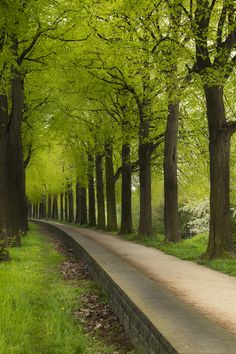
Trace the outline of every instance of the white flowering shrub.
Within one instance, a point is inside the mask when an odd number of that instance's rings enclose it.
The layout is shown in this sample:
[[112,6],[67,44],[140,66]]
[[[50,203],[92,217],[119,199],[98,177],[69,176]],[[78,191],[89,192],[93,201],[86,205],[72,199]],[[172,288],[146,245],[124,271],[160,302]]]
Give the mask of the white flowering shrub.
[[208,200],[201,201],[203,202],[185,204],[181,209],[180,207],[180,218],[185,221],[183,222],[182,223],[182,233],[181,231],[183,238],[185,238],[190,237],[200,233],[207,232],[209,229],[209,217],[210,213],[209,202]]

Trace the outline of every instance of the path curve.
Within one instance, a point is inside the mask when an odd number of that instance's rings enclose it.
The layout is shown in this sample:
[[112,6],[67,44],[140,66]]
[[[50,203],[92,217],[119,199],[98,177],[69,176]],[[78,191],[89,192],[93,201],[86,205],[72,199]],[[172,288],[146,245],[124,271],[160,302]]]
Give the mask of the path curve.
[[[104,247],[141,271],[151,279],[162,283],[172,291],[185,302],[194,306],[197,310],[206,315],[224,327],[236,334],[236,277],[232,277],[213,270],[190,261],[186,261],[164,253],[154,248],[148,247],[124,240],[118,237],[94,230],[81,228],[76,228],[78,232]],[[74,226],[65,225],[67,229],[75,230]]]

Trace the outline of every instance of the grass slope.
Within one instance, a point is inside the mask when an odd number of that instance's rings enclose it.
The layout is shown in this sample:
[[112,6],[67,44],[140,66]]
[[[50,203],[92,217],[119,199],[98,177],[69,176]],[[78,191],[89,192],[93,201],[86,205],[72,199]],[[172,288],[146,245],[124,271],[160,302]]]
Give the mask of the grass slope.
[[0,354],[27,354],[32,353],[59,354],[106,353],[111,352],[111,348],[105,348],[103,344],[96,341],[83,334],[82,329],[73,319],[71,315],[71,311],[78,301],[78,297],[81,290],[66,283],[62,280],[59,269],[59,265],[63,260],[63,256],[57,253],[49,243],[38,233],[36,225],[31,225],[31,229],[29,237],[23,238],[23,248],[14,249],[10,250],[12,261],[0,264],[0,312],[1,316],[0,327]]

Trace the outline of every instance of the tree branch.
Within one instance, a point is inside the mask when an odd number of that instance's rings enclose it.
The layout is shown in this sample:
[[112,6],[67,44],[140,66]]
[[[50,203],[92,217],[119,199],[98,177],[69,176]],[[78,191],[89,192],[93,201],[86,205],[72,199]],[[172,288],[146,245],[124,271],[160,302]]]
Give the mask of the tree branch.
[[31,42],[28,47],[23,50],[17,61],[17,62],[20,66],[27,55],[33,48],[37,42],[40,37],[42,33],[38,28],[36,35],[33,38]]
[[28,166],[32,155],[32,145],[31,143],[28,147],[27,154],[27,156],[25,160],[24,161],[24,168],[25,170]]
[[116,171],[115,175],[114,176],[115,184],[117,182],[122,172],[122,167],[120,166]]
[[226,123],[226,127],[229,133],[232,134],[236,132],[236,121],[231,121],[233,122],[228,122]]
[[217,51],[218,53],[221,46],[222,42],[222,38],[223,30],[226,18],[226,15],[227,11],[225,3],[223,5],[220,17],[218,24],[217,33]]
[[164,140],[164,138],[165,134],[163,133],[160,134],[156,137],[155,142],[152,143],[151,153],[153,153],[157,148]]

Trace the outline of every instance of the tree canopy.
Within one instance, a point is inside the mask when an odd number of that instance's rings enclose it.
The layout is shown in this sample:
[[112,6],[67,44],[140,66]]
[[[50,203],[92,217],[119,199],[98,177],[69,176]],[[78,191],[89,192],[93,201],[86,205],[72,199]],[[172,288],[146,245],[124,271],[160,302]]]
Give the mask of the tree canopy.
[[[0,46],[0,71],[1,75],[0,112],[0,141],[2,153],[0,164],[2,180],[0,191],[0,227],[9,235],[19,235],[26,230],[26,213],[22,214],[22,206],[27,204],[29,215],[45,217],[50,208],[58,209],[57,199],[60,195],[60,211],[61,219],[71,220],[116,231],[119,225],[121,233],[137,232],[138,236],[147,235],[151,236],[161,221],[162,227],[157,231],[164,233],[167,241],[174,242],[180,241],[183,210],[191,209],[192,205],[201,205],[207,200],[206,216],[209,220],[209,243],[206,255],[210,258],[233,252],[231,227],[235,198],[234,192],[235,168],[235,140],[232,136],[236,129],[235,110],[235,93],[236,35],[235,4],[233,0],[160,0],[155,3],[146,0],[138,1],[114,1],[18,0],[6,0],[1,3]],[[12,219],[18,220],[16,229],[11,227]],[[87,198],[89,219],[87,221]]]

